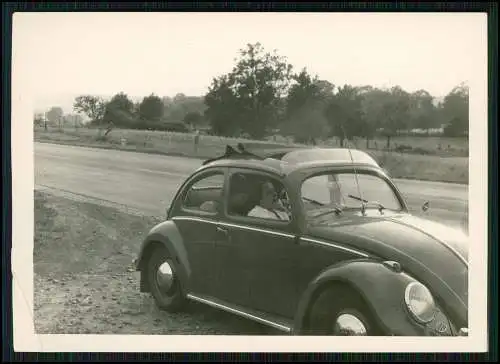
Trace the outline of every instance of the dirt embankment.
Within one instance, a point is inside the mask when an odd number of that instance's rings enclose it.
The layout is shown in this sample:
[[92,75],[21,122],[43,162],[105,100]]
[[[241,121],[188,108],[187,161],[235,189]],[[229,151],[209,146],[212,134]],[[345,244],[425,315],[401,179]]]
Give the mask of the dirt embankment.
[[150,295],[139,293],[138,274],[132,269],[132,260],[137,252],[142,237],[158,220],[152,217],[142,217],[124,213],[112,208],[66,198],[36,191],[35,198],[34,281],[35,329],[38,334],[217,334],[272,335],[281,333],[247,320],[191,302],[185,312],[173,314],[164,312],[157,309]]

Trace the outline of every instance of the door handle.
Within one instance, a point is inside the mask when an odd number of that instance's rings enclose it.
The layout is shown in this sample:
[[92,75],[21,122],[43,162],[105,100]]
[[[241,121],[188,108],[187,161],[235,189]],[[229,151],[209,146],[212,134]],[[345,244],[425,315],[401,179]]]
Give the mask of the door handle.
[[228,230],[218,226],[216,228],[217,232],[221,233],[227,236],[228,234]]

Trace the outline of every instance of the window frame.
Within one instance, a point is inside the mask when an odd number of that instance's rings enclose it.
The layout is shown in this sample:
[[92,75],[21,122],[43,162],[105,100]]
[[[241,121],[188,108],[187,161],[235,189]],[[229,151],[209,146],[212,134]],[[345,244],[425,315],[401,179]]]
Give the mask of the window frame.
[[[307,216],[307,212],[304,207],[302,189],[305,182],[310,180],[315,177],[322,176],[326,177],[330,174],[350,174],[354,176],[355,174],[360,175],[365,175],[382,180],[388,187],[394,197],[395,201],[399,206],[397,210],[385,207],[389,211],[397,213],[405,213],[409,211],[403,198],[398,189],[388,177],[378,171],[370,169],[358,168],[355,169],[351,166],[349,167],[329,168],[320,170],[303,177],[298,184],[298,199],[301,204],[301,213],[303,217]],[[370,209],[377,208],[373,205],[369,205],[366,207]]]
[[291,188],[290,187],[285,179],[273,173],[251,168],[238,168],[230,168],[227,173],[226,186],[224,196],[225,203],[229,200],[231,189],[231,181],[232,177],[238,174],[248,175],[248,174],[267,178],[281,185],[287,194],[288,199],[290,206],[291,218],[287,221],[275,219],[269,219],[250,216],[243,216],[230,214],[228,210],[228,204],[224,203],[223,210],[223,217],[227,222],[242,225],[250,225],[259,228],[266,228],[274,230],[287,231],[285,232],[294,233],[298,219],[295,214],[294,203],[290,193]]
[[[211,168],[202,171],[192,176],[182,187],[182,193],[176,198],[177,202],[177,215],[182,214],[196,215],[200,217],[216,218],[220,216],[222,206],[224,203],[225,190],[227,185],[227,168]],[[214,212],[191,208],[186,207],[184,203],[188,193],[192,190],[194,185],[203,180],[216,175],[221,175],[222,179],[222,183],[220,196],[216,202],[218,202],[217,210]]]

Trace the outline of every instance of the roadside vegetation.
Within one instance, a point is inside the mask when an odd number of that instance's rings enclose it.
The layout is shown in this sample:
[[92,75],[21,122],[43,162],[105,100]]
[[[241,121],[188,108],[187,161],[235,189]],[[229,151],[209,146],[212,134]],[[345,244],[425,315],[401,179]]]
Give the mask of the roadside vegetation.
[[[467,183],[468,167],[468,88],[466,84],[457,85],[446,95],[432,95],[425,90],[407,91],[396,85],[389,88],[381,88],[368,85],[337,85],[334,80],[326,80],[311,74],[305,68],[296,70],[277,51],[269,52],[258,42],[241,49],[232,69],[225,74],[214,76],[206,95],[192,96],[178,94],[173,97],[163,97],[153,94],[142,97],[132,97],[121,91],[114,96],[80,95],[74,99],[73,113],[65,115],[61,107],[55,106],[43,113],[34,116],[35,140],[82,145],[109,147],[151,152],[172,153],[189,156],[212,157],[232,138],[255,142],[294,143],[344,147],[348,145],[370,151],[385,164],[392,176]],[[201,134],[197,151],[193,147],[194,129]],[[428,172],[419,166],[428,162],[434,171]],[[407,160],[403,170],[398,167],[401,159]]]
[[[223,153],[226,143],[236,144],[240,142],[263,145],[262,147],[276,144],[272,141],[256,141],[237,138],[230,138],[206,135],[199,136],[198,146],[194,144],[195,135],[183,133],[121,129],[116,130],[105,139],[96,138],[96,130],[87,128],[73,129],[57,129],[50,128],[46,131],[42,128],[35,130],[35,141],[88,147],[112,149],[159,154],[201,158],[212,158]],[[468,184],[468,157],[453,156],[452,150],[447,156],[445,151],[440,155],[409,153],[405,153],[389,150],[365,149],[362,142],[359,148],[368,151],[394,178],[402,178]],[[420,141],[417,137],[416,140],[408,139],[407,143],[416,143]]]

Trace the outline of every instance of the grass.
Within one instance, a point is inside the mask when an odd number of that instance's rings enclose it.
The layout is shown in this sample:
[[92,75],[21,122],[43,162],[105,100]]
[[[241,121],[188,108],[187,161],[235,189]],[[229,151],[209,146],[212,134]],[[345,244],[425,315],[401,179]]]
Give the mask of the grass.
[[[201,135],[197,150],[194,146],[194,136],[191,134],[141,130],[132,130],[116,129],[111,132],[106,139],[99,138],[97,130],[86,128],[78,129],[50,129],[46,131],[42,129],[35,130],[34,135],[35,141],[81,146],[180,156],[199,158],[212,158],[223,153],[225,145],[229,143],[233,145],[240,142],[256,144],[262,147],[279,144],[294,145],[280,137],[275,141],[252,141],[244,139]],[[459,155],[468,153],[464,140],[449,138],[400,137],[393,139],[396,144],[411,146],[414,151],[422,150],[426,154],[408,153],[371,149],[365,149],[367,142],[360,140],[354,141],[357,147],[368,152],[390,173],[393,178],[402,178],[468,184],[468,157]],[[450,150],[431,150],[431,145],[440,144],[445,147],[450,146]],[[376,140],[378,146],[385,146],[385,140]],[[331,141],[326,146],[338,146],[335,142]],[[127,140],[124,145],[121,140]]]

